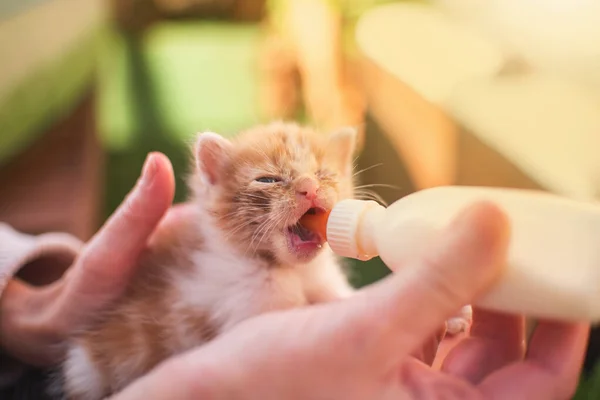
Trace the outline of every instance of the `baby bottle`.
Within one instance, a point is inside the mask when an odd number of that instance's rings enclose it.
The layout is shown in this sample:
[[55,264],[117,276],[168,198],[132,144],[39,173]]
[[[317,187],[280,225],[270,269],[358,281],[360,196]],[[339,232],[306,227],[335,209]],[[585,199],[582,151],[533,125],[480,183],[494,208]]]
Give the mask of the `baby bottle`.
[[510,235],[507,262],[500,278],[487,293],[479,298],[473,305],[492,310],[524,314],[530,317],[593,322],[600,322],[600,205],[567,199],[547,193],[527,190],[483,187],[447,186],[423,190],[404,197],[386,208],[373,201],[344,200],[335,205],[331,212],[319,221],[309,221],[327,240],[332,250],[338,255],[363,260],[378,256],[393,270],[411,265],[402,262],[431,245],[434,235],[445,227],[459,213],[471,204],[481,200],[491,201],[504,211],[510,223]]

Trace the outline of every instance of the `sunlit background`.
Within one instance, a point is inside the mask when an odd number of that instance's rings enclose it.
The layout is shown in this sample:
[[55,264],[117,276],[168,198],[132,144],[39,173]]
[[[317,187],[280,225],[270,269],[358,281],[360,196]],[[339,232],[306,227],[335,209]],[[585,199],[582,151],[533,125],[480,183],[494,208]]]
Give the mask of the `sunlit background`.
[[[499,186],[540,189],[577,199],[598,201],[600,191],[600,0],[442,0],[420,1],[368,0],[0,0],[0,219],[25,232],[66,231],[87,240],[133,186],[147,152],[159,149],[171,158],[177,174],[177,202],[186,197],[183,181],[189,163],[188,144],[196,131],[211,130],[230,135],[258,123],[276,119],[290,119],[312,124],[327,132],[343,125],[358,126],[362,138],[357,166],[362,184],[373,184],[373,190],[388,203],[419,189],[446,184]],[[388,270],[377,261],[356,266],[355,284],[364,285],[382,277]],[[592,340],[586,367],[589,372],[599,353],[600,337]]]

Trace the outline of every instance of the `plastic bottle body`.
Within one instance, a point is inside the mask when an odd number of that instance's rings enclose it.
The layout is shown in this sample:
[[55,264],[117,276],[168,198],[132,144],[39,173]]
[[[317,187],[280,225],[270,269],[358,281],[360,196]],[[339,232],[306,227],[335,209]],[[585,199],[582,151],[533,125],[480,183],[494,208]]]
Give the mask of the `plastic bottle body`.
[[370,208],[364,212],[356,236],[360,246],[370,256],[378,255],[393,271],[411,264],[404,262],[415,254],[427,250],[438,232],[448,225],[462,210],[479,200],[490,200],[502,209],[509,219],[511,232],[507,262],[500,280],[484,295],[473,303],[478,306],[499,311],[521,313],[531,317],[600,322],[600,206],[565,199],[540,192],[512,189],[469,187],[439,187],[418,192],[400,199],[383,212]]

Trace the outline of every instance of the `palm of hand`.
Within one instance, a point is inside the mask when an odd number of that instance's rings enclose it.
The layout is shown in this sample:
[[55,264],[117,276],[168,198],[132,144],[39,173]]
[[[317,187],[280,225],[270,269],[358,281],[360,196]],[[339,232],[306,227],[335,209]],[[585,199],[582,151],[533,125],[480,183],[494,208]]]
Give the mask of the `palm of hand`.
[[[296,311],[278,315],[269,315],[249,321],[207,349],[203,356],[207,358],[217,357],[226,365],[242,365],[234,380],[223,384],[231,390],[226,398],[297,399],[455,399],[459,400],[480,399],[569,399],[575,391],[588,331],[587,326],[542,322],[533,337],[525,357],[523,318],[476,310],[474,328],[468,337],[442,342],[436,358],[410,355],[411,350],[384,334],[373,335],[366,325],[354,324],[356,329],[337,329],[332,325],[329,310],[311,312]],[[434,337],[423,346],[438,345],[438,340]],[[264,353],[271,354],[266,362]]]

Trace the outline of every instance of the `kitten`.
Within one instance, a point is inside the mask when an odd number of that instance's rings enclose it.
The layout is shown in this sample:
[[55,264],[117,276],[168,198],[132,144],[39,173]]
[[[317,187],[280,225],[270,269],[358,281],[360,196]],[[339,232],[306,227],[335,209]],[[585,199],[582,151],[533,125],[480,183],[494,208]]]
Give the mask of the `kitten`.
[[195,216],[176,230],[159,231],[141,259],[141,265],[124,296],[94,324],[74,337],[60,372],[62,391],[68,400],[97,400],[117,392],[167,358],[209,341],[241,321],[261,313],[342,299],[352,294],[353,290],[339,262],[322,238],[297,223],[304,214],[330,210],[337,201],[351,197],[354,190],[352,161],[357,139],[354,129],[345,129],[326,135],[295,124],[274,123],[245,131],[230,141],[214,133],[199,134],[194,149],[195,168],[189,180]]
[[343,298],[351,294],[353,290],[337,259],[320,237],[297,224],[302,215],[331,209],[337,201],[353,196],[352,164],[356,135],[352,129],[343,129],[328,136],[294,124],[273,123],[248,130],[230,141],[214,133],[199,134],[195,146],[195,170],[190,179],[191,201],[195,206],[196,217],[174,231],[159,233],[142,258],[138,274],[121,300],[95,324],[75,336],[61,369],[63,391],[68,399],[100,399],[118,391],[168,357],[204,343],[249,317],[272,310],[280,310]]

